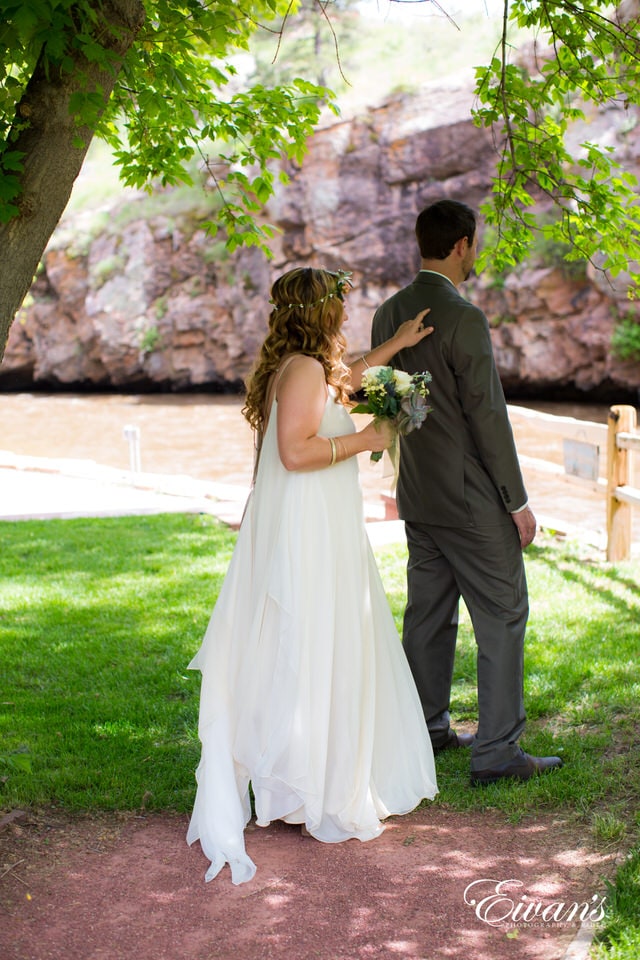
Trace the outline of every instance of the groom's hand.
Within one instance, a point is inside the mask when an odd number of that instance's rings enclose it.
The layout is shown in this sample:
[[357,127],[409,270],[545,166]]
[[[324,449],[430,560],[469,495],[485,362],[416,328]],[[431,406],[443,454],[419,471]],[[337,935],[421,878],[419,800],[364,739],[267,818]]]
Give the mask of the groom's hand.
[[531,509],[528,507],[516,513],[512,513],[511,517],[518,530],[521,546],[523,550],[533,541],[536,533],[536,519]]

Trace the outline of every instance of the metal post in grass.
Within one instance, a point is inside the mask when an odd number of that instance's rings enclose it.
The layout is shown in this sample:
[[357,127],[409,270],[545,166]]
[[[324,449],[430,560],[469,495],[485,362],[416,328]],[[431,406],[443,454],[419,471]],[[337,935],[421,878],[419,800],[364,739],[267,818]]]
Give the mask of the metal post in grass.
[[630,439],[635,447],[639,438],[634,436],[636,429],[636,412],[634,407],[627,405],[615,405],[610,408],[608,416],[607,465],[607,560],[611,562],[629,559],[631,551],[631,538],[632,508],[634,503],[640,504],[640,492],[633,490],[633,475]]
[[124,437],[127,441],[129,446],[130,478],[131,485],[135,485],[137,477],[141,469],[140,444],[140,431],[139,427],[131,425],[125,425],[123,432]]

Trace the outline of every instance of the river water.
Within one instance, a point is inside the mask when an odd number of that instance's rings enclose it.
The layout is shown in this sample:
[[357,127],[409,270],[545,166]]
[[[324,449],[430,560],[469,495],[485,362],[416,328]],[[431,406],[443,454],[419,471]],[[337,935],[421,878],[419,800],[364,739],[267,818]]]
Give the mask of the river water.
[[204,394],[144,394],[140,395],[23,393],[19,394],[0,394],[0,448],[21,455],[54,458],[90,459],[102,465],[124,470],[129,468],[129,447],[124,435],[125,426],[134,426],[140,429],[141,467],[145,473],[184,474],[198,479],[245,485],[250,484],[253,455],[253,440],[251,430],[241,413],[242,398]]
[[[21,455],[55,458],[91,459],[102,465],[125,469],[129,466],[128,444],[123,433],[125,426],[132,425],[140,429],[142,468],[145,472],[188,475],[198,479],[243,484],[250,483],[253,457],[253,440],[251,430],[241,414],[242,399],[236,396],[201,394],[144,394],[140,395],[19,393],[0,395],[0,448]],[[544,403],[529,406],[553,414],[606,423],[608,407],[599,405]],[[553,453],[549,442],[549,457]]]
[[[248,487],[251,481],[253,458],[253,435],[241,414],[242,398],[235,396],[203,394],[106,394],[18,393],[0,395],[0,449],[22,456],[91,460],[101,465],[123,470],[129,469],[129,447],[123,431],[126,426],[136,426],[140,432],[141,469],[146,473],[181,474],[202,480]],[[533,511],[570,527],[589,529],[602,538],[605,527],[605,508],[603,495],[528,473],[524,471]],[[519,454],[562,463],[562,441],[547,434],[538,434],[533,427],[514,428]],[[608,406],[537,402],[522,405],[551,414],[604,424],[607,420]],[[383,494],[389,494],[390,481],[383,478],[380,465],[371,465],[366,453],[359,458],[365,500],[384,502]],[[634,541],[639,539],[640,518],[635,510]]]

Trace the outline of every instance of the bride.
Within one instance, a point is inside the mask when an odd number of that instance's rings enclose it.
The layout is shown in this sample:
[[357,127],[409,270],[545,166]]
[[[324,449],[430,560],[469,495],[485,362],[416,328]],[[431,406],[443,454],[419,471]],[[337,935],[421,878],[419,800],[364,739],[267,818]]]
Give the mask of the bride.
[[400,349],[414,345],[433,330],[423,325],[424,311],[401,326],[393,338],[347,367],[344,362],[344,299],[350,284],[348,274],[302,267],[285,273],[273,283],[268,332],[248,384],[244,415],[258,434],[256,474],[231,562],[201,647],[189,666],[202,672],[199,724],[202,753],[196,774],[197,792],[186,841],[198,841],[211,864],[204,878],[212,880],[227,862],[235,885],[252,879],[257,869],[245,850],[244,829],[251,815],[251,786],[257,825],[264,826],[277,819],[299,825],[319,841],[368,840],[382,833],[384,817],[408,812],[437,792],[433,755],[419,700],[365,531],[356,454],[386,449],[393,441],[393,428],[386,422],[356,431],[346,406],[368,366],[387,364]]

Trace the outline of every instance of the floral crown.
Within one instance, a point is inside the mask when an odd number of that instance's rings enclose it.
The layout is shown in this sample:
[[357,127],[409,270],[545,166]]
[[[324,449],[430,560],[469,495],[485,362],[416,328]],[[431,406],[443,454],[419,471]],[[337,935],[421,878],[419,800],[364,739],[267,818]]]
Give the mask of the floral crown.
[[[312,302],[306,303],[290,303],[286,304],[287,309],[295,307],[302,309],[306,307],[312,307],[337,297],[340,301],[344,301],[345,296],[352,284],[352,271],[336,270],[338,271],[324,271],[330,276],[335,278],[336,283],[335,290]],[[286,306],[283,304],[277,304],[271,297],[268,302],[276,306]]]

